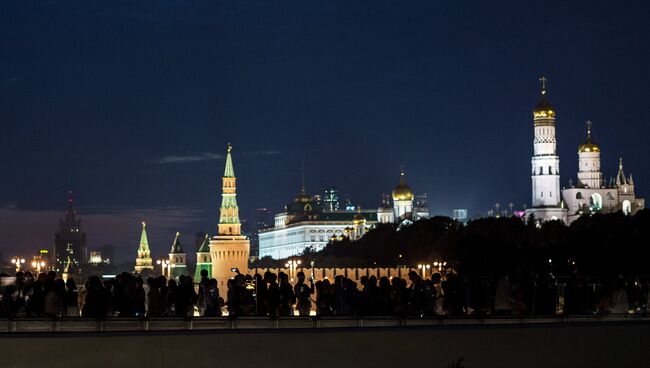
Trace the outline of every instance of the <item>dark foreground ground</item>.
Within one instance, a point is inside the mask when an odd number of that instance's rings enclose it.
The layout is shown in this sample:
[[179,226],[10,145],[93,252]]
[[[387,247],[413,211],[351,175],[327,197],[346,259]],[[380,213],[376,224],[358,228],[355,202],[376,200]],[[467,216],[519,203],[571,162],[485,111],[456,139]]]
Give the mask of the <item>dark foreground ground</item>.
[[336,319],[328,320],[294,319],[274,321],[252,319],[233,322],[222,319],[185,321],[175,320],[135,321],[117,320],[98,323],[94,321],[0,321],[0,344],[2,351],[0,367],[183,367],[328,367],[388,367],[445,368],[462,357],[465,368],[508,367],[650,367],[650,319],[642,318],[572,319],[538,318],[527,320],[510,319],[462,320],[358,320]]

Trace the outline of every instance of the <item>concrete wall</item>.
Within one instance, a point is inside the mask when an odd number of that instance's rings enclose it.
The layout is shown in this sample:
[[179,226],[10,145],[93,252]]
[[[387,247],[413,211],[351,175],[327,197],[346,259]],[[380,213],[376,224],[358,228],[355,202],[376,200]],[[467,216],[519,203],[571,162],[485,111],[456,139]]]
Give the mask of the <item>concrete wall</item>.
[[650,333],[650,323],[621,323],[569,325],[502,325],[378,328],[273,330],[229,331],[182,331],[163,333],[94,333],[87,335],[12,335],[0,334],[0,342],[4,353],[1,359],[2,367],[157,367],[280,367],[295,366],[311,368],[366,367],[447,367],[450,362],[462,357],[466,368],[511,367],[541,368],[556,367],[646,367],[650,361],[650,353],[646,340]]

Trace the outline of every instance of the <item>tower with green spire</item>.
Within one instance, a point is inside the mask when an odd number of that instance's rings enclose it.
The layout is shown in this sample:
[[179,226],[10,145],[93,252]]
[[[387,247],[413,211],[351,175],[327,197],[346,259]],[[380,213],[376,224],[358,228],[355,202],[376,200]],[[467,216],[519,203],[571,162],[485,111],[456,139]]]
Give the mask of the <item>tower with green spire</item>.
[[212,263],[210,253],[210,241],[209,236],[210,235],[206,234],[203,241],[200,246],[196,254],[197,260],[194,278],[197,282],[202,278],[200,274],[202,270],[206,270],[208,273],[208,278],[212,278]]
[[241,235],[241,227],[238,214],[238,207],[236,199],[236,177],[235,177],[231,154],[232,146],[228,143],[225,168],[223,177],[222,178],[222,199],[220,213],[220,218],[218,226],[218,231],[219,235]]
[[183,250],[180,240],[180,234],[181,233],[177,232],[169,254],[169,279],[178,279],[179,276],[184,275],[188,275],[186,261],[186,254]]
[[145,270],[153,270],[153,264],[146,231],[146,224],[143,220],[142,227],[140,243],[138,248],[136,261],[135,264],[135,273],[141,273]]
[[249,239],[241,234],[241,225],[239,220],[238,209],[236,198],[236,180],[232,158],[232,146],[228,143],[224,174],[222,178],[222,197],[218,227],[218,234],[210,240],[209,245],[212,268],[211,276],[217,280],[219,288],[226,287],[227,282],[233,274],[231,268],[237,268],[243,273],[248,272],[248,265],[250,249],[250,243]]

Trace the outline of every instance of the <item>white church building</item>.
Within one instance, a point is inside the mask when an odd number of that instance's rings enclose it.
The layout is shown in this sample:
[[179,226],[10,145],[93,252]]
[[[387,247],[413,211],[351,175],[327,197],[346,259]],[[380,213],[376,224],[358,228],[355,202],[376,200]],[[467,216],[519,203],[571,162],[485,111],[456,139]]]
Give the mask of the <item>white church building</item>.
[[644,208],[645,200],[635,196],[632,176],[625,177],[622,160],[620,158],[618,172],[615,180],[611,179],[608,184],[604,181],[600,165],[600,147],[592,141],[592,123],[587,121],[587,137],[585,142],[578,147],[578,159],[579,169],[575,186],[570,180],[569,187],[560,189],[560,161],[556,148],[555,110],[547,100],[546,78],[542,78],[541,99],[533,111],[534,127],[533,156],[531,160],[532,207],[525,211],[527,220],[533,218],[539,222],[554,220],[559,220],[569,224],[584,214],[605,213],[621,211],[626,214],[633,214]]

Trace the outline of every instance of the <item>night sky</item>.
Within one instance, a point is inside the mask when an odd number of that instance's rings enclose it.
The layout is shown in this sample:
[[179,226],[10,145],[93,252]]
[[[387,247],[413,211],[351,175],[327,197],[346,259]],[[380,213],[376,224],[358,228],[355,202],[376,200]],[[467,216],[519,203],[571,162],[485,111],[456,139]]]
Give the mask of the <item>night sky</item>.
[[427,193],[432,214],[450,215],[453,208],[468,208],[471,216],[491,209],[495,202],[520,206],[530,202],[530,157],[532,153],[532,107],[538,102],[540,74],[549,78],[549,98],[557,111],[557,130],[563,187],[577,172],[577,147],[585,137],[584,121],[593,120],[595,140],[601,145],[604,176],[615,176],[618,157],[623,156],[627,173],[633,173],[638,196],[650,195],[650,163],[647,159],[650,133],[650,1],[574,1],[500,2],[430,1],[279,1],[162,0],[158,1],[3,1],[0,7],[0,159],[3,168],[0,189],[0,251],[6,257],[31,255],[40,247],[52,247],[58,219],[66,207],[66,191],[71,188],[91,248],[114,243],[119,261],[135,258],[142,218],[147,221],[153,255],[167,253],[177,229],[185,234],[186,251],[193,253],[194,232],[216,230],[226,143],[232,141],[241,217],[251,219],[254,208],[267,206],[277,212],[299,191],[303,161],[308,192],[332,185],[364,207],[377,207],[382,193],[389,193],[398,180],[400,165],[404,164],[408,182],[416,193]]

